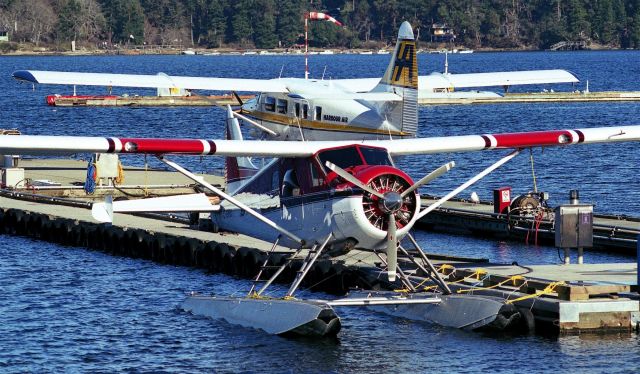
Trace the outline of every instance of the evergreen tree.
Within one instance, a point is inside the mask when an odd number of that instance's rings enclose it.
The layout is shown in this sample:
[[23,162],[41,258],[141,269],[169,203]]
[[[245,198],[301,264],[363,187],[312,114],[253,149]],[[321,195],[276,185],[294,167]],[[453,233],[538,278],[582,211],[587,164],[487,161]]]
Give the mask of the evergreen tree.
[[594,7],[594,20],[592,30],[592,34],[595,39],[604,44],[615,43],[617,44],[618,40],[614,36],[616,32],[616,28],[614,16],[614,10],[612,0],[598,0]]
[[192,31],[195,44],[211,47],[219,47],[222,43],[224,37],[226,25],[226,19],[224,13],[224,7],[222,1],[218,0],[195,0],[190,2],[188,9],[192,22]]
[[231,42],[238,43],[243,46],[248,46],[253,37],[252,22],[251,16],[254,6],[255,0],[238,0],[231,3],[230,9],[231,11],[230,24],[228,29],[230,33],[229,38]]
[[630,44],[633,48],[640,49],[640,1],[636,0],[635,4],[635,12],[631,26],[630,35]]
[[253,37],[254,43],[257,48],[276,48],[278,41],[276,31],[276,19],[275,15],[276,11],[275,7],[276,7],[274,0],[256,0],[255,3],[256,4],[254,16],[254,26]]
[[300,35],[303,31],[303,25],[302,27],[303,17],[302,2],[299,0],[293,0],[289,1],[280,2],[277,17],[277,36],[282,47],[289,47],[295,44],[298,40]]
[[139,0],[118,0],[106,1],[103,1],[103,7],[107,21],[107,23],[112,35],[112,40],[116,42],[140,44],[144,41],[144,21],[145,19],[143,10]]
[[60,9],[58,11],[58,22],[56,26],[56,37],[58,42],[77,40],[80,26],[80,12],[81,10],[79,2],[75,0],[67,0],[62,2]]
[[591,33],[591,26],[588,20],[588,15],[583,5],[582,0],[568,0],[568,5],[569,11],[567,12],[568,26],[568,30],[572,38],[583,38],[588,37]]

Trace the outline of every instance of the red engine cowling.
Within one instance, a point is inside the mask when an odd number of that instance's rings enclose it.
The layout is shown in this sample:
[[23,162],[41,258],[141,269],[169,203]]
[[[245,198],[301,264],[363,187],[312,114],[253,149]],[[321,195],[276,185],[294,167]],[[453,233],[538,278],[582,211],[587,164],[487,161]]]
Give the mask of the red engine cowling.
[[[371,224],[378,229],[386,231],[388,222],[387,215],[394,214],[397,228],[400,229],[406,226],[417,212],[418,196],[416,192],[409,194],[401,199],[399,195],[413,185],[413,181],[407,174],[396,168],[384,165],[361,165],[345,169],[365,184],[389,198],[381,199],[377,196],[373,195],[366,191],[363,192],[363,207],[365,215]],[[328,181],[338,189],[354,186],[350,183],[342,183],[336,182],[341,179],[334,173],[328,175]],[[390,204],[389,200],[392,200],[393,207],[387,206]]]

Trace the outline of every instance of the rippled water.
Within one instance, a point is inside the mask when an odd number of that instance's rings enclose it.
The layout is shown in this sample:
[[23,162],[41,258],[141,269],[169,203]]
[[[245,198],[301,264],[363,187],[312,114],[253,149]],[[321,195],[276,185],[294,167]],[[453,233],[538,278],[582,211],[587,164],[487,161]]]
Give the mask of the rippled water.
[[[186,291],[197,290],[226,294],[247,291],[249,282],[217,274],[123,258],[17,237],[0,236],[0,372],[122,371],[223,372],[385,372],[478,371],[501,372],[638,372],[639,340],[635,334],[589,335],[553,338],[534,336],[495,336],[457,331],[427,324],[404,321],[353,309],[340,309],[344,327],[337,341],[313,341],[280,338],[177,311]],[[218,108],[51,108],[44,105],[44,94],[71,92],[71,88],[19,85],[9,77],[17,68],[138,73],[224,76],[277,77],[283,64],[284,77],[303,74],[302,58],[271,56],[152,56],[114,57],[0,57],[0,86],[3,106],[0,127],[18,127],[23,133],[76,135],[222,137],[223,111]],[[534,156],[539,188],[550,192],[555,203],[566,200],[567,190],[578,187],[584,201],[596,202],[596,211],[638,215],[640,157],[637,143],[536,150]],[[421,136],[466,134],[639,123],[639,103],[587,103],[483,106],[441,106],[421,108]],[[640,90],[637,78],[640,68],[640,53],[636,51],[617,52],[557,53],[493,53],[449,56],[452,72],[555,68],[568,68],[590,83],[590,90]],[[489,258],[493,262],[558,263],[556,249],[422,232],[415,234],[428,251]],[[416,179],[444,161],[455,159],[459,166],[423,192],[441,194],[501,156],[501,152],[406,157],[400,162]],[[327,77],[350,77],[382,75],[388,56],[335,56],[312,56],[312,74],[319,75],[327,64]],[[529,155],[525,153],[473,188],[485,199],[496,186],[512,185],[517,193],[526,192],[532,186]],[[420,55],[421,74],[440,68],[443,57],[438,55]],[[586,262],[630,261],[634,258],[587,252]],[[203,170],[222,165],[218,161],[182,158],[192,169]],[[129,157],[126,163],[141,163],[140,157]],[[101,91],[82,87],[81,93]]]

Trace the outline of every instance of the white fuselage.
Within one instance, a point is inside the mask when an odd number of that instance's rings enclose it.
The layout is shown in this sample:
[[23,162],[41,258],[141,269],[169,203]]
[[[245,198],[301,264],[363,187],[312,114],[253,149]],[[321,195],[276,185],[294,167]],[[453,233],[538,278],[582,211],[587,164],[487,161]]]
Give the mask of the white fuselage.
[[272,140],[356,140],[389,139],[408,137],[415,137],[415,129],[403,129],[393,123],[401,102],[389,103],[338,98],[343,91],[336,90],[337,99],[330,98],[332,92],[325,88],[321,97],[310,97],[312,95],[276,93],[262,93],[242,106],[242,113],[250,117],[262,125],[276,132],[275,136],[268,136]]
[[[365,215],[363,207],[362,194],[352,194],[350,189],[343,192],[335,192],[324,191],[291,198],[283,199],[277,207],[262,209],[257,209],[262,214],[304,240],[306,247],[310,247],[325,240],[331,232],[332,236],[330,243],[339,243],[350,241],[358,248],[375,249],[386,249],[386,232],[374,227],[369,221]],[[221,211],[212,213],[212,219],[219,229],[236,232],[241,232],[249,236],[271,242],[275,241],[277,234],[266,225],[232,205],[223,201]],[[280,241],[281,245],[295,248],[301,246],[284,236]],[[402,238],[412,226],[412,222],[396,232],[398,239]],[[266,195],[259,195],[264,197],[263,201],[274,200]]]

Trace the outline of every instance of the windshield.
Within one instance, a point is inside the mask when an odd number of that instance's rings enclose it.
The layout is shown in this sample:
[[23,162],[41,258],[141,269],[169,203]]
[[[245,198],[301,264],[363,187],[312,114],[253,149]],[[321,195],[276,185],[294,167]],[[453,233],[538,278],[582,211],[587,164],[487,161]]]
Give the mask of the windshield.
[[372,148],[357,146],[343,148],[326,150],[319,153],[318,157],[323,168],[328,172],[326,169],[326,160],[344,169],[349,167],[361,165],[392,165],[386,150],[377,148]]

